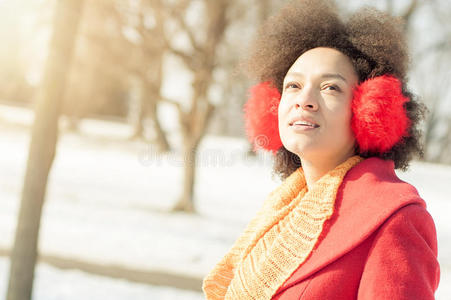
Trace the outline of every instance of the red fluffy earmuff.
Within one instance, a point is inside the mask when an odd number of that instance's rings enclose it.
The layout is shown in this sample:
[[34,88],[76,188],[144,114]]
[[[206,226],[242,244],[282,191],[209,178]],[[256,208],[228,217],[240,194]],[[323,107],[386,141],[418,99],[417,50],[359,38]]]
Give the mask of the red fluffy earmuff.
[[[398,79],[390,75],[382,75],[365,81],[355,88],[352,104],[352,116],[351,126],[361,152],[368,152],[383,153],[389,150],[402,138],[408,135],[408,130],[410,123],[403,105],[410,100],[402,94],[401,83]],[[244,108],[246,132],[250,141],[254,146],[254,150],[261,148],[275,153],[282,145],[278,129],[278,117],[277,112],[281,96],[278,90],[269,81],[253,86],[250,90],[250,96]]]
[[269,82],[264,82],[251,87],[249,94],[249,98],[244,107],[246,132],[250,142],[253,144],[255,152],[258,149],[265,149],[274,153],[283,146],[280,137],[278,127],[278,107],[281,96],[277,88],[276,88]]
[[353,115],[351,125],[361,152],[369,152],[383,153],[389,150],[402,138],[408,135],[408,130],[410,123],[403,105],[410,100],[402,94],[401,83],[397,78],[389,75],[382,75],[365,81],[355,88],[352,106],[352,111]]

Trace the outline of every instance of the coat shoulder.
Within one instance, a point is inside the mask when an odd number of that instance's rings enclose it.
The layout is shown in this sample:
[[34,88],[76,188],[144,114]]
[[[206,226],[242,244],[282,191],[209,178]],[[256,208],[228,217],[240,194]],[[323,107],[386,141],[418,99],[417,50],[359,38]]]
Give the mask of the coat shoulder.
[[365,264],[359,287],[359,299],[402,299],[434,299],[434,293],[438,286],[440,271],[437,259],[437,250],[436,229],[432,218],[423,206],[416,204],[410,204],[394,212],[382,225],[376,232]]

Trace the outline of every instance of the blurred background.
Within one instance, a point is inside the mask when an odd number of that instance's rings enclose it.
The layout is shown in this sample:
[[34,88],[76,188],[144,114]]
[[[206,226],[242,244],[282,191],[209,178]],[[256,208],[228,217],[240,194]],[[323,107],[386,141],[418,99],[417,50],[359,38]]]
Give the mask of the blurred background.
[[[253,84],[241,73],[240,64],[259,25],[288,1],[277,0],[0,0],[0,213],[0,299],[17,300],[32,299],[202,299],[201,280],[231,246],[267,195],[280,182],[271,176],[272,156],[265,153],[254,154],[244,136],[242,110],[248,87]],[[451,46],[451,2],[444,0],[382,0],[372,1],[342,0],[337,2],[346,14],[369,4],[404,19],[411,52],[410,88],[417,93],[429,110],[424,126],[425,155],[421,161],[415,161],[408,172],[397,172],[401,178],[415,185],[426,202],[437,226],[442,274],[437,299],[451,299],[451,223],[447,222],[451,209]]]

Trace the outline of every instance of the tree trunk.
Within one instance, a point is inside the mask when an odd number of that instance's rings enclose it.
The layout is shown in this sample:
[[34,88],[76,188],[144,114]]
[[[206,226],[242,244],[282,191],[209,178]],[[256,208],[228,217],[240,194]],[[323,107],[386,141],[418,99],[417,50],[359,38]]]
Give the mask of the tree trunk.
[[183,211],[191,213],[195,213],[194,198],[195,177],[196,171],[196,157],[199,144],[205,133],[209,120],[210,120],[214,110],[214,105],[209,104],[204,108],[204,112],[199,110],[200,118],[196,118],[179,110],[179,122],[182,126],[184,162],[184,180],[183,189],[181,197],[177,203],[173,208],[173,211]]
[[[134,131],[132,139],[136,138],[140,138],[145,139],[144,130],[146,118],[150,119],[152,124],[152,128],[154,135],[152,139],[152,143],[155,144],[159,152],[162,153],[170,151],[170,145],[163,130],[158,118],[157,109],[157,104],[159,96],[159,86],[158,88],[158,92],[154,92],[153,89],[149,88],[149,83],[145,82],[144,80],[140,80],[139,107],[138,115],[135,121],[134,126]],[[158,86],[160,85],[158,82]]]
[[146,110],[145,103],[143,95],[143,89],[141,80],[138,76],[132,85],[131,93],[129,101],[128,114],[127,118],[133,128],[133,133],[130,137],[130,139],[144,139],[144,121],[146,114]]
[[150,99],[149,108],[149,116],[152,121],[153,128],[155,135],[155,139],[154,143],[155,143],[159,152],[162,153],[169,152],[170,150],[170,145],[167,139],[166,134],[161,126],[160,122],[158,118],[157,109],[157,99]]
[[67,115],[67,130],[71,132],[79,132],[80,118],[74,114],[70,115]]
[[193,143],[189,142],[185,142],[184,149],[184,178],[183,189],[181,197],[175,206],[174,205],[173,211],[184,211],[190,213],[194,213],[195,211],[194,200],[193,202],[195,179],[196,167],[196,163],[197,145]]
[[449,117],[445,119],[445,120],[447,124],[447,128],[445,133],[439,142],[441,146],[440,149],[440,153],[439,153],[437,162],[446,164],[450,164],[451,162],[450,156],[451,154],[451,118]]
[[133,133],[131,137],[131,139],[140,139],[144,138],[144,122],[146,113],[145,106],[143,102],[144,100],[143,98],[140,94],[138,99],[138,105],[133,109],[137,109],[137,113],[135,110],[136,115],[133,115],[132,119],[133,129]]
[[[161,97],[161,89],[163,77],[163,57],[165,49],[160,44],[152,55],[150,55],[150,61],[149,65],[153,68],[153,72],[147,72],[146,98],[144,100],[148,105],[148,115],[152,122],[152,125],[155,136],[155,143],[159,151],[162,153],[170,151],[170,146],[165,133],[158,118],[157,110],[159,101]],[[164,35],[162,27],[163,27],[162,20],[158,21],[157,20],[158,36]],[[158,20],[159,17],[155,18]]]
[[[178,105],[179,115],[179,122],[181,125],[184,144],[184,186],[181,198],[172,210],[181,210],[192,213],[195,211],[193,202],[195,175],[196,164],[195,163],[197,148],[206,131],[207,125],[215,107],[208,100],[208,91],[212,81],[216,58],[216,53],[228,24],[227,16],[226,12],[229,6],[229,2],[225,0],[219,0],[215,1],[205,1],[206,27],[206,39],[202,45],[197,45],[201,50],[192,55],[197,63],[192,63],[193,59],[186,59],[189,55],[185,57],[185,62],[194,74],[192,85],[193,93],[191,100],[191,106],[188,112],[184,112]],[[185,25],[184,29],[190,32],[188,27]]]
[[46,192],[47,179],[55,155],[57,139],[58,122],[67,74],[75,43],[75,39],[82,8],[83,0],[62,0],[57,1],[53,26],[53,34],[42,84],[37,99],[34,125],[32,129],[32,134],[19,214],[14,244],[11,255],[10,275],[7,296],[7,300],[27,300],[31,299],[39,233],[41,214]]
[[434,101],[430,109],[430,113],[427,117],[425,121],[425,129],[423,138],[424,142],[424,155],[423,157],[425,161],[429,161],[433,159],[430,154],[430,147],[432,143],[433,139],[433,132],[437,124],[436,109],[436,105],[437,101]]

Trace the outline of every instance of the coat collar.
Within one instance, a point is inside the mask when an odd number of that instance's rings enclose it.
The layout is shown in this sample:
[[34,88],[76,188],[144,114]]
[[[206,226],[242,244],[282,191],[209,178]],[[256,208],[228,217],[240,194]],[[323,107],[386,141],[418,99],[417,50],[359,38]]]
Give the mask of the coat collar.
[[398,209],[412,203],[418,203],[425,206],[416,189],[411,185],[400,180],[394,172],[394,162],[390,160],[384,160],[377,158],[369,158],[354,167],[346,174],[337,194],[334,214],[325,225],[324,232],[315,249],[303,265],[297,269],[287,281],[277,290],[276,294],[303,280],[343,256],[361,243],[380,227],[384,221]]

